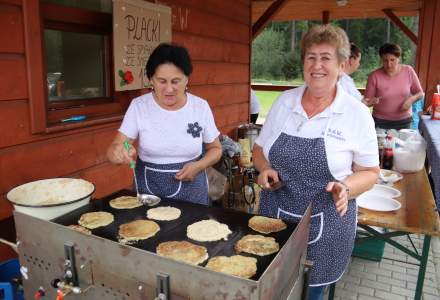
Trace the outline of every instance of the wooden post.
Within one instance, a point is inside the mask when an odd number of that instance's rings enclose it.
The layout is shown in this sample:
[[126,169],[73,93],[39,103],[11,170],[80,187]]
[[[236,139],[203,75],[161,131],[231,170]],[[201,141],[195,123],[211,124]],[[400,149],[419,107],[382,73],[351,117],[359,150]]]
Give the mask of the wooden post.
[[416,35],[396,16],[392,11],[391,9],[384,9],[382,10],[389,19],[409,38],[417,45],[418,43],[418,39]]
[[287,2],[287,0],[275,0],[263,14],[254,24],[252,27],[252,39],[255,39],[256,37],[273,18],[284,6]]

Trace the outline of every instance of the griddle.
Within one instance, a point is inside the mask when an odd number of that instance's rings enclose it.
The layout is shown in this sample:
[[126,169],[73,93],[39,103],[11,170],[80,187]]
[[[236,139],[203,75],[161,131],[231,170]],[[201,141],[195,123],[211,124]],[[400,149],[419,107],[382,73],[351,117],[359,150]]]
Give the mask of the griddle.
[[[152,207],[166,206],[172,206],[181,209],[181,217],[172,221],[162,221],[152,220],[159,224],[161,230],[153,237],[130,244],[130,246],[154,253],[156,253],[156,248],[160,243],[168,241],[181,241],[185,240],[198,245],[206,247],[210,258],[221,255],[225,256],[229,256],[237,254],[234,249],[235,243],[247,234],[261,234],[248,227],[248,220],[254,215],[234,210],[212,207],[176,200],[162,198],[161,202],[157,205]],[[112,213],[115,219],[111,224],[91,230],[94,235],[113,241],[118,242],[118,230],[120,225],[136,220],[146,219],[146,213],[151,207],[143,206],[131,209],[114,209],[109,204],[110,200],[120,196],[137,196],[129,190],[122,190],[107,197],[91,201],[90,203],[67,214],[52,220],[52,222],[66,226],[76,224],[82,214],[89,212],[100,211],[104,211]],[[232,232],[228,237],[227,241],[222,240],[213,242],[199,242],[189,239],[186,235],[186,227],[200,220],[213,219],[221,223],[227,224]],[[258,280],[274,258],[278,252],[271,255],[264,256],[260,256],[249,254],[242,252],[240,255],[257,258],[257,273],[250,280]],[[281,249],[296,228],[297,224],[284,220],[287,225],[286,229],[279,232],[261,235],[273,237],[279,244]],[[207,261],[200,265],[205,266]]]

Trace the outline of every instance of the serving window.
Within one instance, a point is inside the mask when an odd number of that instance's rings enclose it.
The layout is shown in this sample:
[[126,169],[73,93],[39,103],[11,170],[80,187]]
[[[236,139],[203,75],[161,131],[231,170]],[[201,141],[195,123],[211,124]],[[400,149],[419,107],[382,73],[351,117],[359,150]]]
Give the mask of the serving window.
[[[90,125],[110,122],[122,119],[122,110],[117,95],[114,91],[112,53],[112,0],[46,0],[44,1],[24,1],[25,37],[28,57],[27,61],[32,128],[33,133],[58,131]],[[79,116],[83,117],[80,122],[66,122],[66,120]]]

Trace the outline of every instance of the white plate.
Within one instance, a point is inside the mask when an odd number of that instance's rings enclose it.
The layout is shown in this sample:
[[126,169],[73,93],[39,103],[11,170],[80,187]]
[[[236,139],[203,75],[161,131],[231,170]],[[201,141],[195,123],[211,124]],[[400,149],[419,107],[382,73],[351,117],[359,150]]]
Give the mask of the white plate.
[[384,197],[393,198],[399,197],[401,196],[401,192],[398,190],[394,188],[387,186],[379,184],[375,184],[372,189],[371,189],[364,193],[376,195]]
[[356,200],[359,207],[365,208],[370,210],[387,212],[388,211],[394,211],[400,209],[401,205],[398,201],[392,198],[377,195],[373,194],[363,193],[365,194],[360,195]]
[[[384,183],[394,183],[402,179],[403,177],[404,176],[400,173],[396,171],[384,169],[381,169],[380,171],[385,179],[387,181]],[[382,181],[379,177],[378,182],[382,182]]]

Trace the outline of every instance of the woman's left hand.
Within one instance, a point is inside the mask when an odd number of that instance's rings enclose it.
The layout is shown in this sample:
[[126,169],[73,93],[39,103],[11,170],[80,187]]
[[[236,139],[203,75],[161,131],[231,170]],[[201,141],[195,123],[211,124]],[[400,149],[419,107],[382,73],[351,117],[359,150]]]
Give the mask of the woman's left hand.
[[346,190],[346,186],[345,186],[339,182],[329,182],[326,187],[326,191],[332,193],[332,196],[338,213],[341,217],[344,216],[347,211],[348,207],[348,196],[349,196]]
[[195,177],[200,171],[200,169],[197,162],[189,162],[183,166],[183,168],[176,173],[175,178],[180,181],[192,181]]
[[410,98],[406,99],[404,103],[402,105],[400,110],[402,111],[406,111],[411,108],[413,102],[411,98],[410,96]]

